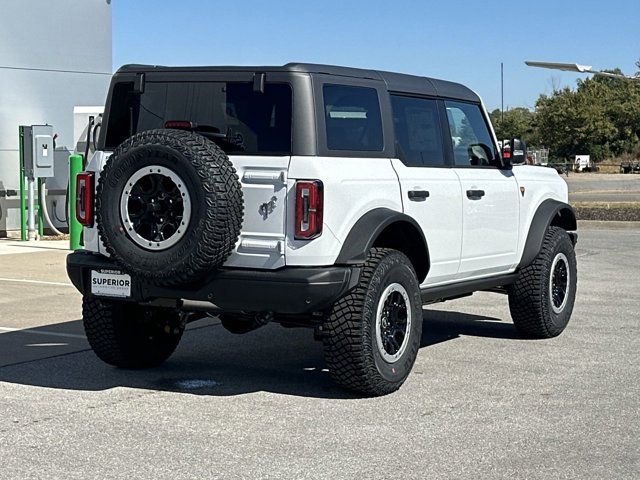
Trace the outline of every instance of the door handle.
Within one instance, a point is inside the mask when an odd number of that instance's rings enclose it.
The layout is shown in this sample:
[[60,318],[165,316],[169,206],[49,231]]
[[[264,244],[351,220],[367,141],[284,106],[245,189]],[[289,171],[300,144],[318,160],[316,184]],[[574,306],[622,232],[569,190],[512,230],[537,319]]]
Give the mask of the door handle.
[[472,200],[478,200],[482,198],[485,194],[485,190],[467,190],[466,193],[467,197]]
[[408,192],[408,197],[410,200],[417,201],[423,200],[429,197],[430,196],[429,191],[423,190],[412,190]]

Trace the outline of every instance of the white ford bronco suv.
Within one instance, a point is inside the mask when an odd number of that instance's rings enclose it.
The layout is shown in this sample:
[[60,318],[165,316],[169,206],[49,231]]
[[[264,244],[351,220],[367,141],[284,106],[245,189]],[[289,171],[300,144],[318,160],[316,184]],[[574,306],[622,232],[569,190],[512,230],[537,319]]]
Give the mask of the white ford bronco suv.
[[365,395],[382,395],[398,389],[408,376],[420,347],[424,305],[486,291],[507,295],[515,327],[524,338],[549,338],[560,334],[570,320],[576,293],[576,218],[568,202],[567,186],[553,169],[522,165],[526,146],[503,156],[480,97],[466,87],[446,81],[380,71],[311,64],[289,64],[279,67],[165,67],[133,65],[123,67],[113,76],[96,150],[77,180],[77,219],[84,225],[83,250],[68,255],[67,270],[73,283],[83,295],[83,320],[90,346],[103,361],[124,368],[153,367],[165,361],[176,348],[187,322],[209,315],[219,315],[223,326],[233,333],[246,333],[269,322],[312,327],[323,346],[330,374],[340,385]]

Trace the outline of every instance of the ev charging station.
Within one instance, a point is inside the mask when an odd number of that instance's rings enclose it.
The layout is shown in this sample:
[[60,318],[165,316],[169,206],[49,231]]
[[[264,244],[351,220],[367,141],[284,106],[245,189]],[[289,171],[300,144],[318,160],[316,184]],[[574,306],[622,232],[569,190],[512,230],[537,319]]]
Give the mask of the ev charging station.
[[[48,213],[46,197],[46,181],[56,176],[55,154],[56,148],[56,136],[51,125],[19,126],[20,190],[20,220],[21,240],[26,241],[34,239],[38,240],[43,236],[45,224],[56,234],[63,235],[54,225]],[[82,225],[77,221],[75,213],[76,177],[84,168],[85,159],[89,157],[95,147],[102,117],[103,107],[74,107],[74,136],[76,140],[75,148],[68,157],[68,175],[66,207],[66,215],[71,251],[81,248]]]
[[[44,225],[42,207],[38,206],[36,213],[36,181],[38,186],[38,198],[41,194],[44,179],[54,177],[54,154],[55,150],[53,130],[52,125],[19,126],[20,166],[20,203],[21,237],[22,241],[41,238]],[[36,229],[36,214],[38,224]],[[42,203],[41,197],[38,203]]]

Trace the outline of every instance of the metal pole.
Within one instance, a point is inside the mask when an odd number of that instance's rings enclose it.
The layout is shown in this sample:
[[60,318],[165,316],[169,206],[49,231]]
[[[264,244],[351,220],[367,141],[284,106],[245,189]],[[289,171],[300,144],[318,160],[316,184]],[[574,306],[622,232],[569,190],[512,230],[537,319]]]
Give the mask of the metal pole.
[[19,168],[20,174],[20,214],[21,236],[22,241],[27,241],[26,202],[25,177],[23,144],[24,136],[24,131],[22,126],[19,126],[19,158],[20,164]]
[[501,64],[501,124],[504,120],[504,66],[502,61]]
[[44,225],[43,208],[42,204],[43,200],[40,196],[40,192],[43,192],[42,184],[44,179],[38,177],[38,191],[37,189],[38,194],[37,211],[38,235],[40,238],[44,236]]
[[27,239],[30,240],[34,237],[36,233],[35,224],[35,197],[34,178],[27,178],[28,192],[28,232]]
[[81,172],[83,168],[83,156],[78,154],[74,154],[69,157],[69,194],[68,217],[68,222],[70,238],[70,250],[77,250],[82,248],[80,242],[82,231],[82,225],[76,220],[76,180],[77,174]]

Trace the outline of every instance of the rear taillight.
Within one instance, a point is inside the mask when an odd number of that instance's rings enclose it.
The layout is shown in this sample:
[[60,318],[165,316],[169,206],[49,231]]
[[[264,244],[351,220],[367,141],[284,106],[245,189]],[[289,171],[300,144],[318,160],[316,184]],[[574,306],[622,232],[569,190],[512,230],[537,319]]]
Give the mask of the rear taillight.
[[76,218],[81,225],[88,227],[92,227],[94,222],[94,172],[80,172],[76,178]]
[[321,181],[317,180],[296,181],[295,222],[295,239],[302,239],[306,240],[315,238],[322,234],[323,220],[323,185]]

